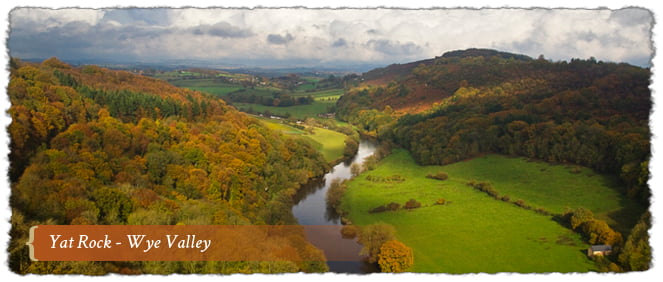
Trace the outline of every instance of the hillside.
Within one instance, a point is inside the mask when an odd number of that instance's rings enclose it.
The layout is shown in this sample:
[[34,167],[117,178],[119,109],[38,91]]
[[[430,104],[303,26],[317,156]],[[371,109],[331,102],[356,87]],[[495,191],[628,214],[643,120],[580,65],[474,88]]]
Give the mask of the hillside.
[[[41,224],[163,225],[254,224],[296,224],[291,212],[292,196],[310,178],[324,174],[329,167],[321,154],[306,141],[296,136],[287,136],[271,130],[258,121],[225,104],[222,100],[199,92],[175,87],[165,82],[121,71],[113,71],[94,66],[74,68],[53,58],[38,64],[25,63],[15,59],[11,60],[8,92],[11,103],[9,112],[13,120],[8,129],[11,140],[10,164],[12,225],[9,253],[9,267],[17,273],[52,273],[102,274],[110,272],[133,273],[158,273],[315,272],[327,270],[322,253],[306,242],[304,234],[273,241],[264,239],[264,234],[254,234],[258,248],[271,249],[277,244],[278,253],[270,254],[282,260],[269,262],[132,262],[32,262],[28,257],[27,239],[30,226]],[[307,262],[286,258],[307,258]]]
[[429,66],[441,62],[437,59],[459,59],[471,57],[478,57],[489,58],[493,57],[510,60],[528,61],[533,59],[524,55],[521,55],[487,49],[468,49],[466,50],[462,50],[452,51],[445,53],[440,57],[402,64],[395,64],[382,68],[377,68],[369,71],[364,74],[363,77],[367,82],[367,84],[373,84],[382,81],[388,81],[402,78],[412,73],[414,69],[420,66]]
[[[597,62],[592,59],[553,63],[542,59],[532,60],[519,55],[473,49],[465,51],[455,51],[422,63],[406,72],[398,65],[367,73],[364,84],[349,90],[338,102],[338,116],[360,126],[365,130],[392,140],[412,151],[417,161],[423,164],[445,164],[489,152],[525,156],[555,162],[570,162],[588,166],[600,171],[620,175],[633,194],[643,192],[647,173],[639,169],[646,165],[649,154],[649,115],[651,108],[651,95],[649,89],[650,70],[623,64]],[[387,85],[382,84],[387,78],[391,79]]]
[[[431,109],[433,105],[453,95],[460,87],[486,88],[497,87],[508,87],[507,91],[528,91],[547,92],[539,95],[547,95],[573,89],[582,89],[596,82],[601,88],[612,87],[607,83],[612,80],[638,84],[626,86],[631,88],[648,86],[649,72],[640,68],[623,64],[597,62],[592,59],[553,63],[542,58],[534,60],[527,56],[483,49],[470,49],[459,51],[453,51],[436,58],[404,64],[397,64],[367,72],[362,76],[364,82],[350,91],[339,103],[339,115],[344,118],[358,109],[370,108],[381,109],[388,105],[395,110],[407,113],[416,113]],[[530,89],[537,86],[540,89]]]
[[[651,95],[649,88],[650,70],[628,65],[575,59],[568,62],[550,62],[541,57],[535,60],[524,56],[488,50],[471,49],[451,52],[431,60],[391,66],[366,73],[362,84],[347,91],[337,104],[337,116],[355,125],[365,133],[396,144],[408,150],[419,165],[445,165],[493,153],[511,156],[519,156],[550,163],[573,164],[588,167],[597,172],[615,176],[618,180],[618,192],[638,201],[644,211],[649,207],[650,188],[647,183],[649,176],[650,140],[649,117],[652,106]],[[628,230],[636,226],[635,216],[624,220]],[[635,270],[621,260],[623,269]],[[625,231],[622,235],[627,238],[631,232]]]

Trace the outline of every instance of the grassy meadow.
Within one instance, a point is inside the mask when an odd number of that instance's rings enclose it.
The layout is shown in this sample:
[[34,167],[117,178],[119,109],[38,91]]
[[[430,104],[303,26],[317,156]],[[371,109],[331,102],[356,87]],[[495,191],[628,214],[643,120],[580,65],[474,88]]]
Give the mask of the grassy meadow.
[[[582,206],[591,210],[598,216],[607,217],[622,209],[623,200],[615,189],[612,178],[593,173],[587,169],[548,164],[528,161],[522,158],[511,158],[498,155],[489,155],[445,166],[418,166],[406,150],[395,150],[391,155],[381,161],[375,170],[363,173],[349,183],[348,189],[342,201],[342,208],[349,212],[349,218],[354,224],[364,225],[382,222],[394,225],[397,231],[396,238],[414,249],[415,263],[410,271],[417,272],[467,273],[485,272],[489,273],[502,272],[585,272],[595,270],[593,263],[585,255],[586,245],[577,234],[553,221],[551,216],[546,216],[491,197],[466,185],[471,180],[491,182],[500,195],[509,195],[512,200],[521,199],[534,208],[541,207],[553,213],[561,213],[567,207],[574,208]],[[403,205],[410,199],[415,199],[423,205],[417,209],[368,213],[373,208],[393,202]],[[434,174],[440,171],[446,172],[450,178],[442,181],[426,178],[427,174]],[[401,182],[377,181],[367,179],[386,178],[397,175],[405,179]],[[445,199],[445,205],[434,205],[438,199]]]
[[[226,96],[228,94],[245,88],[243,86],[236,84],[221,82],[214,79],[190,79],[188,80],[179,80],[171,81],[171,85],[172,84],[176,86],[204,92],[220,97]],[[246,89],[246,94],[253,94],[267,96],[271,96],[272,92],[277,90],[276,88],[272,89],[266,88],[257,88],[255,89]]]
[[335,101],[315,101],[309,105],[298,105],[287,107],[277,107],[246,103],[232,103],[235,107],[241,111],[246,112],[270,113],[281,116],[290,116],[302,120],[310,117],[315,119],[319,113],[328,113],[328,107],[335,105]]
[[326,161],[331,162],[335,161],[342,157],[345,144],[344,142],[347,136],[341,133],[323,128],[313,127],[313,134],[310,134],[304,130],[299,129],[280,122],[279,120],[273,120],[265,118],[261,118],[259,119],[271,129],[279,131],[286,134],[296,135],[300,135],[311,142],[314,147],[319,150],[324,157]]
[[[314,102],[307,105],[298,105],[286,107],[278,107],[247,103],[240,103],[236,102],[232,104],[241,111],[248,112],[258,112],[263,113],[267,112],[281,116],[291,116],[301,120],[308,118],[316,118],[320,114],[328,113],[330,107],[335,106],[338,99],[343,93],[343,89],[331,89],[326,90],[307,92],[297,92],[289,93],[289,95],[293,97],[310,96],[314,98]],[[269,95],[271,96],[271,91]]]

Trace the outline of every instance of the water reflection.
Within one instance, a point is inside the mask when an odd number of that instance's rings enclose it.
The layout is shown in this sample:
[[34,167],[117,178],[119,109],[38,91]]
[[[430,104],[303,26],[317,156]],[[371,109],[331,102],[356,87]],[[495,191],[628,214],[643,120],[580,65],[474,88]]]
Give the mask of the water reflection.
[[[346,180],[352,177],[350,167],[355,163],[361,165],[366,157],[370,156],[376,151],[377,145],[373,140],[362,139],[359,145],[358,151],[354,158],[337,165],[322,178],[316,179],[301,189],[295,197],[295,203],[292,212],[300,225],[329,225],[331,228],[307,228],[307,239],[318,248],[324,251],[326,256],[329,260],[327,264],[331,272],[342,273],[365,273],[378,272],[374,265],[366,263],[358,254],[361,247],[355,240],[342,238],[340,231],[341,227],[340,216],[334,211],[327,208],[325,199],[327,191],[334,179]],[[343,258],[343,260],[334,260],[334,258]]]

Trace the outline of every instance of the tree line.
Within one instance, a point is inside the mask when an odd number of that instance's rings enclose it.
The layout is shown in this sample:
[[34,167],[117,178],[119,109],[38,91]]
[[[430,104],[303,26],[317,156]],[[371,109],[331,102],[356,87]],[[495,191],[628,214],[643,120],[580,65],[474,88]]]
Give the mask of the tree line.
[[273,93],[271,97],[262,95],[251,94],[247,94],[245,89],[241,89],[230,93],[225,98],[232,102],[246,103],[257,104],[266,106],[285,107],[293,106],[298,105],[309,105],[313,103],[314,99],[311,95],[303,96],[291,96],[291,95],[278,92]]

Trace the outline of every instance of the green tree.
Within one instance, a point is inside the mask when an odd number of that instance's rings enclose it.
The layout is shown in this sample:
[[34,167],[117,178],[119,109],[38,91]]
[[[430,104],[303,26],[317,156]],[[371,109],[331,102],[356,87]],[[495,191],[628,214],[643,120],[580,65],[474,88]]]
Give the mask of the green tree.
[[575,230],[577,228],[583,224],[585,222],[589,221],[593,219],[593,214],[591,211],[584,208],[576,208],[572,213],[570,219],[571,228]]
[[625,243],[621,253],[618,258],[619,263],[628,270],[633,271],[643,271],[648,270],[651,266],[652,256],[651,247],[649,243],[649,237],[648,230],[650,229],[649,216],[648,212],[635,226]]
[[355,177],[362,173],[362,166],[357,163],[353,163],[350,168],[352,176]]
[[133,205],[131,199],[126,194],[115,188],[103,187],[93,191],[92,195],[100,211],[100,215],[104,220],[107,223],[111,224],[126,223],[129,215],[133,209]]
[[333,179],[328,190],[326,194],[326,200],[327,208],[335,211],[338,213],[340,212],[339,208],[340,208],[341,199],[346,189],[346,185],[340,179],[336,178],[337,179]]
[[359,236],[359,243],[363,246],[360,252],[360,255],[367,255],[369,263],[374,263],[378,261],[378,256],[380,252],[382,245],[388,241],[395,239],[395,228],[390,225],[382,223],[368,225],[361,229]]
[[346,158],[350,158],[356,154],[359,145],[357,141],[350,137],[348,137],[344,142],[345,144],[344,151],[343,153]]

